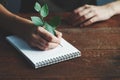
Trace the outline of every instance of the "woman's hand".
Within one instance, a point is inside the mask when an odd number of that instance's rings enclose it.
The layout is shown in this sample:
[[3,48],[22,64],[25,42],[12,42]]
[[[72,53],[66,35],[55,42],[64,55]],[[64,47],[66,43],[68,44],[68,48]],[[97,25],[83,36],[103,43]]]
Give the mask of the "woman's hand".
[[96,22],[99,21],[101,21],[106,20],[110,18],[114,15],[114,11],[112,7],[111,6],[111,5],[96,6],[90,5],[86,5],[84,6],[79,8],[75,10],[74,11],[74,15],[75,13],[73,20],[72,21],[74,24],[74,26],[78,25],[82,26],[86,26]]
[[26,34],[24,38],[32,47],[37,48],[41,50],[47,50],[52,49],[56,47],[60,44],[61,36],[62,38],[62,33],[58,31],[54,31],[56,32],[56,36],[54,36],[54,35],[50,33],[42,27],[34,27],[37,29],[33,29],[33,32],[32,30],[28,32],[27,31],[27,36]]

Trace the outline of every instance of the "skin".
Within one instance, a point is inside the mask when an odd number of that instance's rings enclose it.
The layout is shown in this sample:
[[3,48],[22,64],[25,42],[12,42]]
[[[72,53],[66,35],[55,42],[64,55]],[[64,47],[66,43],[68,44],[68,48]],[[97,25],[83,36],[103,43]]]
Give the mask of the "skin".
[[18,36],[22,38],[32,47],[39,48],[37,49],[43,50],[47,50],[52,49],[56,47],[60,44],[61,36],[62,38],[62,33],[58,31],[56,31],[56,36],[53,35],[47,31],[42,27],[36,27],[32,22],[32,21],[21,17],[10,12],[1,5],[3,4],[0,4],[0,29],[4,30],[5,31],[13,34]]
[[89,5],[85,5],[76,9],[73,11],[74,15],[72,15],[72,20],[73,18],[72,22],[74,23],[74,26],[78,25],[81,26],[87,26],[99,21],[102,21],[110,19],[113,15],[120,14],[120,0],[118,1],[116,1],[105,5],[99,6]]

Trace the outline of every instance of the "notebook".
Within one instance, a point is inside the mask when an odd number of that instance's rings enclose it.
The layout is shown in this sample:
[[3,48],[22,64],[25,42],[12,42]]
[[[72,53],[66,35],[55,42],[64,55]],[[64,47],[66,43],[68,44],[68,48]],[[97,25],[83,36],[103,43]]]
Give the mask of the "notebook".
[[29,62],[33,64],[32,65],[35,69],[46,66],[50,65],[64,61],[71,59],[76,58],[81,56],[81,52],[76,48],[64,39],[62,37],[61,43],[62,44],[57,47],[53,49],[45,51],[41,51],[36,49],[31,48],[25,41],[20,38],[16,36],[12,35],[13,36],[8,36],[6,37],[7,41],[11,43],[11,45],[12,45],[25,56],[28,61],[31,61]]

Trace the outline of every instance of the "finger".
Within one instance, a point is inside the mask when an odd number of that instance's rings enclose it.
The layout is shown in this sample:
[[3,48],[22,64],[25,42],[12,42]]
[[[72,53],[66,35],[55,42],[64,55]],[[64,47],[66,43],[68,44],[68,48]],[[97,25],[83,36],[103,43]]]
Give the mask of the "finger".
[[54,43],[49,42],[49,43],[44,46],[37,44],[39,43],[34,43],[32,44],[34,48],[37,48],[41,50],[47,50],[55,48],[60,44]]
[[94,12],[92,11],[88,12],[88,13],[81,17],[77,20],[76,21],[74,25],[78,25],[86,22],[91,18],[95,16],[96,16]]
[[86,21],[85,17],[83,16],[81,17],[75,21],[72,23],[74,23],[73,26],[77,26],[80,25]]
[[55,48],[60,44],[56,43],[49,42],[45,47],[44,45],[44,50],[47,50]]
[[41,41],[39,41],[37,35],[36,37],[36,34],[31,42],[31,46],[38,49],[42,50],[46,50],[48,47],[49,46],[48,42],[44,43]]
[[45,50],[52,49],[58,46],[59,44],[58,43],[54,43],[46,41],[47,40],[41,39],[43,38],[37,35],[33,34],[32,38],[30,43],[32,47],[37,48],[41,50]]
[[68,24],[73,26],[77,26],[75,25],[76,21],[78,21],[80,17],[78,14],[74,14],[73,12],[74,16],[70,16],[67,21]]
[[86,5],[83,6],[74,10],[74,13],[78,13],[82,11],[88,7],[90,6],[86,4]]
[[84,15],[84,20],[87,20],[95,16],[96,16],[94,12],[90,11],[90,12]]
[[85,9],[77,14],[81,17],[89,13],[90,11],[89,7],[88,9]]
[[42,50],[45,50],[43,46],[39,44],[35,41],[33,41],[30,43],[31,47]]
[[43,28],[41,27],[39,27],[38,30],[38,34],[48,41],[50,42],[59,43],[59,39],[49,32]]
[[98,17],[96,16],[94,16],[94,17],[90,19],[83,24],[83,26],[87,26],[94,23],[98,21]]
[[34,41],[43,46],[45,46],[46,43],[47,45],[47,40],[43,39],[41,36],[34,34],[32,36],[32,41]]
[[73,22],[76,23],[72,26],[75,26],[83,22],[89,18],[87,18],[88,14],[87,16],[88,13],[89,15],[90,9],[87,9],[83,10],[83,11],[78,13],[78,16],[76,16]]
[[56,30],[55,29],[56,35],[56,37],[60,39],[62,38],[62,33]]
[[95,16],[96,16],[94,12],[91,11],[89,12],[83,16],[81,18],[80,16],[80,21],[84,23],[85,22],[89,20],[91,18]]

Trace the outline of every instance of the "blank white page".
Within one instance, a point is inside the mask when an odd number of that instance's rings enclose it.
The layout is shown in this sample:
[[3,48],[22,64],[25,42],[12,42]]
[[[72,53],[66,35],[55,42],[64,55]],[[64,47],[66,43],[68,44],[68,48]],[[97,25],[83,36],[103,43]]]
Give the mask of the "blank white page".
[[73,46],[68,42],[62,38],[61,43],[62,44],[57,47],[53,49],[45,51],[43,51],[31,48],[27,43],[18,37],[14,36],[8,36],[7,39],[13,46],[21,52],[23,53],[21,54],[23,54],[36,66],[37,63],[43,62],[49,60],[54,59],[68,55],[73,53],[78,52],[80,53],[80,51]]

